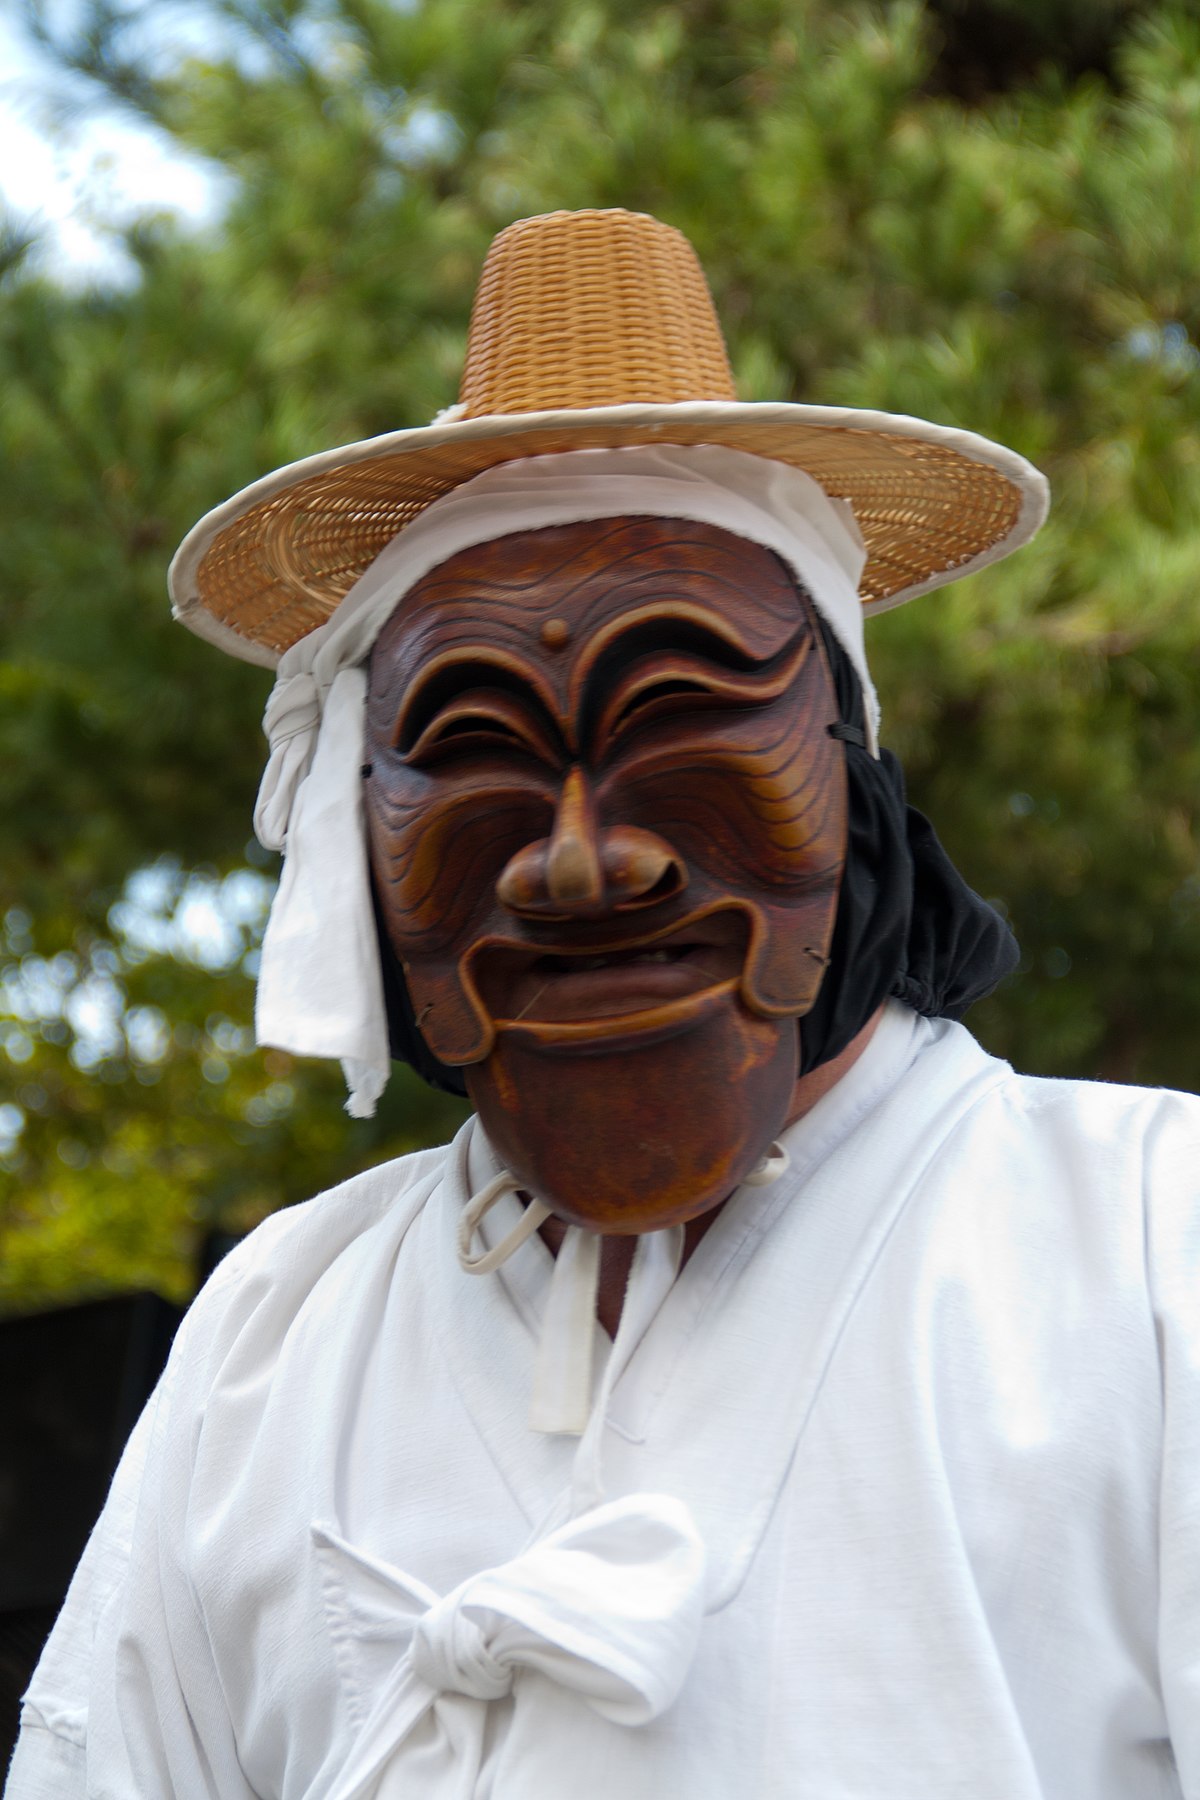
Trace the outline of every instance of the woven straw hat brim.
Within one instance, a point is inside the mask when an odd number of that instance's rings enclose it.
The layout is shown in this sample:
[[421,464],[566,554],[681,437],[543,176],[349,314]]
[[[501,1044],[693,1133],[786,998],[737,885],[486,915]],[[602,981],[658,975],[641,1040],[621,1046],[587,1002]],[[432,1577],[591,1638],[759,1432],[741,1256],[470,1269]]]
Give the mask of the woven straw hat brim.
[[646,445],[719,445],[788,464],[810,474],[832,496],[850,502],[869,553],[860,586],[866,612],[883,611],[998,560],[1031,538],[1047,514],[1046,479],[1020,455],[974,433],[901,415],[824,406],[707,400],[653,405],[641,404],[482,416],[389,433],[297,461],[263,477],[205,516],[186,536],[171,565],[169,583],[176,616],[193,632],[240,659],[272,667],[284,650],[323,623],[390,540],[437,499],[490,467],[519,458],[583,449]]

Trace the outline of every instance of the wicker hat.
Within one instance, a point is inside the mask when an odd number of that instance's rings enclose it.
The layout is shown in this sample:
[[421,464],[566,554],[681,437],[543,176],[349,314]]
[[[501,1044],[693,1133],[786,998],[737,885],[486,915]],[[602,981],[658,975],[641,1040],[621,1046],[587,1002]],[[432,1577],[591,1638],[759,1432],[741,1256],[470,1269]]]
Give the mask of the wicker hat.
[[427,427],[392,432],[300,460],[258,480],[203,518],[186,537],[171,565],[170,586],[177,618],[236,657],[267,665],[326,619],[387,544],[435,500],[492,466],[519,458],[583,449],[653,444],[725,446],[800,468],[853,509],[868,552],[860,589],[867,611],[884,610],[997,559],[1031,538],[1046,514],[1046,481],[1024,458],[975,434],[899,415],[813,405],[738,402],[712,299],[693,249],[678,231],[645,214],[594,210],[554,213],[516,222],[494,239],[473,308],[459,402]]

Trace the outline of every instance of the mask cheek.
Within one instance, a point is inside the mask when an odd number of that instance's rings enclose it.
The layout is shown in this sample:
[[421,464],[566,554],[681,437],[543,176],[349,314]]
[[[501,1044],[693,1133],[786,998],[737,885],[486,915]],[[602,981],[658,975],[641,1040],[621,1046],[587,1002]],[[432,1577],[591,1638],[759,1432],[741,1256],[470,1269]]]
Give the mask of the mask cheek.
[[800,1017],[814,1004],[828,965],[845,857],[843,808],[838,805],[835,824],[841,827],[810,840],[800,861],[808,874],[800,893],[760,888],[750,902],[756,923],[747,957],[742,998],[749,1009],[770,1017],[786,1014]]
[[[471,940],[475,915],[492,909],[495,879],[505,862],[508,842],[520,843],[529,822],[498,803],[494,809],[474,793],[440,796],[425,782],[413,784],[412,793],[400,788],[370,793],[368,811],[372,868],[392,941],[400,957],[465,947]],[[481,815],[488,820],[489,829],[480,830]]]
[[778,772],[775,797],[767,781],[760,785],[759,867],[764,877],[751,897],[758,924],[753,934],[743,982],[743,1001],[749,1009],[770,1016],[806,1014],[814,1004],[828,963],[846,854],[847,808],[844,764],[830,753],[830,741],[822,738],[809,762],[799,757]]
[[836,879],[828,890],[790,906],[753,905],[756,922],[742,984],[742,1000],[749,1010],[766,1017],[801,1016],[812,1008],[824,976],[836,912],[837,888]]
[[466,964],[455,957],[401,959],[418,1028],[437,1059],[451,1066],[471,1065],[484,1059],[491,1051],[495,1033],[490,1019],[465,971]]
[[491,884],[472,889],[456,880],[463,858],[453,856],[454,820],[434,813],[418,814],[391,804],[372,814],[370,839],[372,868],[384,927],[403,968],[418,1027],[437,1059],[454,1066],[476,1062],[489,1053],[493,1036],[491,1023],[464,970],[465,952],[481,930],[491,907]]
[[512,926],[496,897],[496,882],[513,855],[529,842],[546,835],[554,818],[545,782],[496,781],[483,790],[477,779],[463,780],[457,792],[420,776],[408,775],[405,786],[369,790],[368,809],[372,865],[386,930],[404,969],[419,1029],[436,1057],[452,1066],[472,1065],[490,1054],[494,1035],[491,1019],[476,989],[470,970],[470,951],[484,937]]

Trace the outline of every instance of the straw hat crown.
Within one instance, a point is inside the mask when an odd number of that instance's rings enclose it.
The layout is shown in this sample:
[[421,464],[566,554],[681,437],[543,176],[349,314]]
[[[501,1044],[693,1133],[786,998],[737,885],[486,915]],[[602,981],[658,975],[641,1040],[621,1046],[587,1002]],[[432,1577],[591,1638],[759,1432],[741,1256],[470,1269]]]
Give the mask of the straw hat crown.
[[399,430],[305,458],[264,477],[207,515],[186,537],[171,566],[170,585],[177,618],[237,657],[270,665],[292,644],[322,624],[387,544],[437,499],[491,467],[517,458],[651,443],[723,446],[795,466],[852,507],[868,553],[859,591],[869,610],[895,605],[1008,553],[1033,534],[1047,511],[1047,484],[1022,457],[973,433],[900,415],[797,403],[739,403],[719,325],[696,254],[681,233],[650,216],[617,209],[557,212],[516,222],[497,236],[486,259],[471,318],[459,402],[427,427]]
[[696,253],[681,233],[645,214],[595,210],[555,213],[513,223],[494,240],[483,269],[471,319],[460,396],[462,418],[634,404],[667,405],[703,399],[733,401],[737,398],[719,323]]

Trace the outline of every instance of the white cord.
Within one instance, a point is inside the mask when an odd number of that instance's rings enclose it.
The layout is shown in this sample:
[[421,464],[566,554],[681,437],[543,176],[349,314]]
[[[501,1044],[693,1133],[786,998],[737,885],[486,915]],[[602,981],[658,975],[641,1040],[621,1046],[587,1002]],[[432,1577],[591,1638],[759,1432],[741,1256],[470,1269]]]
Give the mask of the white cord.
[[468,1202],[459,1218],[457,1230],[457,1247],[460,1264],[466,1272],[479,1275],[491,1273],[498,1269],[521,1244],[528,1240],[550,1214],[552,1210],[541,1201],[531,1201],[526,1207],[519,1223],[499,1245],[477,1256],[471,1255],[471,1245],[478,1226],[488,1212],[506,1192],[519,1190],[521,1184],[511,1171],[503,1170]]

